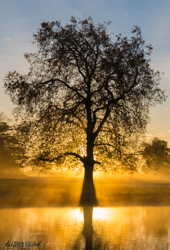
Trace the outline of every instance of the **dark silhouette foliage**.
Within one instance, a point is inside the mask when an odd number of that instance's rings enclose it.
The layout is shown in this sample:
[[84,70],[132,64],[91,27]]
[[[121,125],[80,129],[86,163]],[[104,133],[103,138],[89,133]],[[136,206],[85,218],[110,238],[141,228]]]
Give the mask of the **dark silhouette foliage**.
[[[70,23],[63,27],[58,21],[41,23],[41,27],[34,36],[34,41],[37,45],[38,53],[26,53],[25,57],[31,66],[27,75],[21,75],[15,71],[10,73],[6,76],[5,83],[6,92],[10,95],[11,99],[16,106],[15,115],[20,125],[18,131],[27,142],[27,156],[38,163],[50,162],[57,167],[63,167],[77,169],[82,163],[85,169],[85,176],[83,190],[86,196],[90,197],[89,190],[94,190],[93,173],[94,168],[111,169],[115,170],[121,169],[132,172],[137,171],[137,158],[133,153],[137,148],[139,138],[145,131],[148,120],[148,113],[150,107],[165,100],[164,92],[159,88],[160,75],[159,71],[155,72],[151,69],[149,56],[152,50],[152,45],[146,45],[142,38],[140,28],[135,26],[132,32],[132,37],[129,39],[120,35],[114,36],[107,33],[107,24],[101,24],[95,25],[90,17],[78,21],[72,16]],[[93,194],[90,199],[94,200],[95,192]]]
[[24,149],[20,146],[19,142],[14,134],[14,130],[12,126],[8,124],[10,120],[3,114],[5,113],[0,113],[0,172],[1,176],[19,174],[17,175],[21,175],[20,171],[19,173],[19,168],[23,159],[24,153]]
[[146,163],[146,169],[149,170],[157,171],[160,170],[166,171],[168,172],[170,168],[170,148],[168,148],[167,143],[167,142],[158,138],[154,138],[150,143],[143,143],[144,149],[142,153],[144,159]]

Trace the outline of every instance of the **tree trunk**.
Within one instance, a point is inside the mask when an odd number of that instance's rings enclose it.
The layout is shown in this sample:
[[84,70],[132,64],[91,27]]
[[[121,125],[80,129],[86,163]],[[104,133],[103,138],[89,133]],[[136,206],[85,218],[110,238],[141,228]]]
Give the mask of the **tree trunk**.
[[85,170],[84,175],[84,179],[83,184],[81,197],[80,202],[80,206],[84,206],[89,205],[96,206],[98,205],[96,195],[93,179],[93,164],[84,163],[86,164],[84,166]]
[[87,130],[87,157],[84,158],[84,179],[83,184],[81,197],[80,202],[80,206],[84,206],[88,205],[93,206],[98,206],[97,201],[95,189],[93,179],[93,170],[94,164],[93,155],[94,141],[95,139],[93,131],[93,127],[91,119],[91,114],[90,105],[88,101],[87,106],[88,121]]

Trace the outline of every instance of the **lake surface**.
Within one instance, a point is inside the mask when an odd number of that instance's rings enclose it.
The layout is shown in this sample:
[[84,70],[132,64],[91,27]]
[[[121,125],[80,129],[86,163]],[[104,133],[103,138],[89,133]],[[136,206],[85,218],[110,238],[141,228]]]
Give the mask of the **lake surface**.
[[[63,250],[107,250],[119,250],[166,250],[170,249],[170,206],[157,206],[153,207],[149,206],[130,206],[120,207],[86,207],[82,208],[76,207],[40,208],[9,208],[0,209],[0,249],[4,249],[5,244],[8,240],[10,243],[16,241],[21,242],[37,242],[41,241],[41,246],[37,247],[25,248],[26,249],[40,249]],[[23,249],[21,248],[13,248],[16,249]]]

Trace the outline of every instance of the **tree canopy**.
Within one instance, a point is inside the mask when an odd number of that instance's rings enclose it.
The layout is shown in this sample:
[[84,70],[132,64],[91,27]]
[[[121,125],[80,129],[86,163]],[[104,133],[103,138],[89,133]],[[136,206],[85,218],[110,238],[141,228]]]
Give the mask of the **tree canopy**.
[[6,92],[10,95],[13,102],[16,106],[15,114],[20,123],[20,131],[25,134],[34,147],[31,153],[33,159],[38,158],[42,160],[61,162],[63,158],[67,160],[69,155],[72,162],[76,159],[84,164],[86,160],[91,161],[92,165],[100,162],[102,167],[114,167],[122,161],[128,170],[135,172],[136,168],[132,163],[135,159],[132,154],[136,136],[144,133],[149,119],[148,114],[150,107],[165,100],[164,92],[159,88],[160,76],[159,71],[155,72],[151,69],[149,56],[152,50],[152,45],[146,45],[142,38],[140,28],[136,26],[132,29],[132,37],[129,39],[120,35],[113,36],[107,32],[107,24],[95,25],[90,17],[78,21],[72,16],[70,23],[63,27],[59,21],[53,22],[42,22],[41,27],[34,36],[34,41],[37,45],[38,53],[26,53],[25,57],[31,66],[27,75],[21,75],[15,71],[10,73],[6,76],[5,83]]
[[146,164],[145,163],[144,169],[145,167],[147,171],[150,170],[156,171],[160,170],[163,172],[164,170],[167,174],[169,172],[170,168],[170,148],[168,148],[167,143],[167,142],[158,138],[154,138],[150,143],[147,142],[143,143],[144,149],[142,153],[144,159]]
[[11,124],[10,125],[11,121],[2,111],[0,114],[0,171],[1,175],[11,174],[12,175],[16,174],[21,175],[20,171],[19,170],[20,165],[23,160],[24,153],[24,149],[20,146],[19,142],[13,132],[14,132],[13,126]]

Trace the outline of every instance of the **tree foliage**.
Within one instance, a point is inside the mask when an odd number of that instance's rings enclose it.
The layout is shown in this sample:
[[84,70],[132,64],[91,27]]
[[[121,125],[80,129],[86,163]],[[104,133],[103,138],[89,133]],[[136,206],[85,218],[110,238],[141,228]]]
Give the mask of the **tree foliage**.
[[154,138],[150,143],[143,143],[144,149],[142,153],[143,155],[143,157],[146,163],[146,169],[148,170],[159,171],[157,170],[169,171],[170,163],[170,148],[168,148],[167,143],[167,142],[158,138]]
[[24,150],[19,143],[14,133],[14,129],[12,125],[11,124],[10,125],[11,121],[2,111],[0,114],[0,172],[8,172],[12,170],[18,169],[24,158]]
[[140,28],[136,26],[132,29],[132,37],[129,39],[120,35],[113,36],[108,33],[106,24],[95,25],[90,17],[78,21],[72,16],[70,23],[63,27],[59,22],[42,22],[41,27],[34,36],[34,41],[37,45],[38,53],[26,53],[25,57],[31,66],[27,75],[22,75],[15,71],[10,73],[6,76],[5,83],[6,92],[10,95],[11,99],[16,106],[15,115],[19,124],[18,136],[20,132],[28,142],[27,155],[32,159],[39,159],[39,162],[51,162],[60,163],[56,166],[61,167],[61,163],[65,160],[65,166],[77,168],[81,162],[85,167],[92,166],[99,166],[104,169],[111,168],[116,169],[120,167],[133,172],[137,170],[136,157],[133,153],[137,148],[137,143],[140,137],[145,131],[149,118],[148,114],[150,107],[165,100],[165,95],[159,86],[160,78],[160,71],[154,72],[150,66],[150,56],[152,49],[152,45],[146,45],[142,37]]

